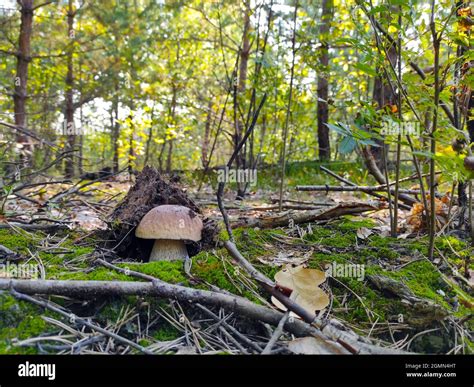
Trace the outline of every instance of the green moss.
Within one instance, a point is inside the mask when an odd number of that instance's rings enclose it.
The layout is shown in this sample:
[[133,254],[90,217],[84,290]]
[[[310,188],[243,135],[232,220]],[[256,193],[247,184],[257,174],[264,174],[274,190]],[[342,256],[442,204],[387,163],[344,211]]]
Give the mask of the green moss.
[[27,253],[28,249],[31,249],[35,248],[35,234],[29,234],[21,230],[5,229],[0,230],[0,244],[1,244],[17,253]]
[[152,337],[158,341],[170,341],[176,339],[180,336],[180,332],[173,326],[170,324],[166,322],[162,322],[159,326],[151,335]]
[[122,264],[118,265],[119,267],[126,268],[128,267],[130,270],[140,272],[154,277],[169,283],[187,283],[187,279],[184,272],[183,267],[183,261],[174,261],[170,262],[166,261],[160,261],[158,262],[150,262],[142,264]]
[[334,248],[347,248],[355,245],[355,234],[349,233],[344,233],[335,228],[331,227],[314,226],[312,229],[312,233],[307,233],[303,238],[305,242],[310,242],[309,244],[314,243],[318,245],[323,246]]
[[[203,252],[193,258],[194,262],[192,269],[192,274],[204,281],[220,288],[239,295],[241,292],[231,280],[231,277],[236,282],[236,277],[240,273],[233,267],[227,267],[227,272],[222,260],[213,254]],[[219,251],[219,253],[225,254],[225,251]]]
[[12,296],[2,293],[0,296],[0,354],[32,354],[37,352],[34,347],[21,347],[14,345],[13,340],[22,340],[33,337],[36,337],[47,332],[52,329],[42,318],[41,315],[49,315],[45,313],[38,307],[29,303],[17,300]]
[[348,232],[350,231],[355,232],[363,227],[370,228],[375,227],[375,222],[371,219],[367,218],[363,219],[359,217],[349,216],[345,216],[335,224],[340,231],[344,231]]

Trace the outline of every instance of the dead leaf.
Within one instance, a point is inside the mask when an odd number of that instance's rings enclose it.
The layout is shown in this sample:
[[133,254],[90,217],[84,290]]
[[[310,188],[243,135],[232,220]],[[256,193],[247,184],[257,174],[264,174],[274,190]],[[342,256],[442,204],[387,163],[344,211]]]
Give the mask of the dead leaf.
[[289,288],[293,290],[306,291],[310,291],[326,281],[326,276],[325,272],[315,269],[310,269],[300,266],[293,268],[289,268],[282,270],[275,274],[275,281],[280,285],[284,287]]
[[300,266],[307,262],[312,256],[314,251],[311,247],[311,249],[303,254],[299,252],[284,252],[280,251],[277,255],[263,256],[259,256],[257,259],[262,263],[271,266],[276,267],[280,267],[284,265],[291,265]]
[[[292,291],[290,298],[310,313],[313,314],[317,311],[321,310],[328,306],[330,301],[328,295],[318,286],[326,281],[326,273],[316,269],[310,269],[300,266],[293,268],[289,268],[279,271],[275,276],[275,280],[277,284]],[[272,297],[272,303],[281,310],[285,311],[288,309],[282,304],[276,298]]]
[[305,354],[309,355],[318,354],[329,354],[334,353],[325,349],[317,339],[313,337],[304,337],[302,338],[298,338],[289,342],[288,345],[288,349],[295,354]]
[[356,234],[359,239],[364,240],[368,238],[373,232],[371,229],[364,227],[362,227],[357,230]]

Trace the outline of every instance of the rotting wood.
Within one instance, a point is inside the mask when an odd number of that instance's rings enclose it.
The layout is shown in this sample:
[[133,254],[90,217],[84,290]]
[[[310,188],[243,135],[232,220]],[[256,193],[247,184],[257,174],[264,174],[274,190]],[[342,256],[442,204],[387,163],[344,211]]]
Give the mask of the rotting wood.
[[290,224],[298,224],[311,222],[321,220],[328,220],[345,215],[358,214],[366,212],[379,210],[380,208],[372,204],[353,202],[341,203],[329,207],[306,211],[287,211],[273,215],[264,215],[256,217],[240,217],[231,219],[231,228],[246,227],[270,228],[287,226]]

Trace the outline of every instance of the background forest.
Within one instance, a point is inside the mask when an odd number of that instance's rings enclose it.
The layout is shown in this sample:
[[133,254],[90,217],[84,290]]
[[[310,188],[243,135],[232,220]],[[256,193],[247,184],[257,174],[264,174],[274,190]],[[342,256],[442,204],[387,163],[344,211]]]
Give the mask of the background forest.
[[[11,287],[0,267],[0,353],[313,353],[399,353],[408,352],[462,354],[473,353],[474,222],[473,211],[474,146],[472,28],[474,21],[469,0],[98,0],[0,0],[0,262],[32,262],[40,266],[40,280],[27,282],[19,278],[14,295],[2,293]],[[149,261],[152,245],[134,233],[147,212],[164,205],[179,205],[202,218],[202,239],[180,242],[186,261]],[[50,314],[61,313],[35,298],[35,294],[45,294],[72,313],[91,316],[96,325],[72,322],[68,330],[52,321]],[[307,272],[313,291],[297,304],[294,268]],[[75,298],[79,280],[100,296],[84,304],[53,298],[57,295]],[[366,270],[356,279],[353,274],[325,275],[344,264]],[[158,302],[149,281],[162,281]],[[302,320],[288,330],[289,310]],[[120,296],[145,294],[149,299],[131,301]],[[48,333],[56,344],[43,347],[39,344]],[[295,350],[295,337],[313,338]],[[358,335],[347,334],[333,319],[341,321]],[[51,282],[46,293],[40,292],[45,280]],[[101,297],[115,297],[108,306]],[[334,337],[342,332],[343,347]],[[218,329],[208,321],[225,323]]]
[[[101,166],[140,169],[148,163],[162,170],[205,168],[224,164],[243,135],[264,95],[266,99],[251,137],[237,159],[239,167],[281,163],[286,138],[286,161],[354,159],[357,142],[367,144],[365,131],[379,132],[383,125],[402,121],[418,125],[416,135],[410,136],[418,158],[429,152],[430,125],[433,111],[434,53],[430,25],[431,6],[429,1],[392,1],[373,5],[359,1],[299,1],[295,3],[275,1],[238,2],[230,1],[105,1],[100,4],[84,1],[45,2],[21,1],[19,13],[14,3],[4,0],[0,19],[1,86],[0,103],[3,122],[30,129],[34,137],[19,132],[14,137],[11,128],[3,126],[2,164],[22,151],[35,166],[45,165],[63,154],[65,163],[56,169],[71,177]],[[470,59],[468,22],[460,21],[449,0],[435,3],[436,28],[442,35],[439,51],[440,112],[436,132],[438,165],[445,179],[452,181],[461,178],[463,171],[451,147],[452,138],[466,140],[461,127],[466,118],[464,89],[468,88],[472,75],[464,68]],[[399,82],[404,88],[400,112],[396,106]],[[402,152],[410,149],[402,142]],[[396,140],[392,133],[387,142]],[[389,153],[389,162],[396,158]]]

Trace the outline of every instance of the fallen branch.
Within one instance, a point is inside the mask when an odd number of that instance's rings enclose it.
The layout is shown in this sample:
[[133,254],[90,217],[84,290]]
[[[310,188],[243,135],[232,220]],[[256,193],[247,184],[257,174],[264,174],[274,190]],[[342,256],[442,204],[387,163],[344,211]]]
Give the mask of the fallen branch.
[[[226,204],[225,206],[227,210],[239,210],[247,212],[256,211],[269,211],[280,210],[278,205],[257,206],[251,207],[253,206],[230,205]],[[281,207],[285,210],[309,210],[318,209],[323,206],[333,206],[335,203],[316,203],[314,204],[286,204]],[[219,205],[215,202],[211,201],[206,201],[202,202],[197,202],[201,205]]]
[[[338,192],[361,192],[368,193],[386,191],[386,187],[380,185],[378,186],[338,186],[318,185],[313,186],[296,186],[296,191],[315,191]],[[405,194],[416,195],[422,194],[420,190],[412,189],[399,189],[399,193]],[[389,192],[394,193],[396,190],[391,188]],[[439,194],[437,195],[440,197],[443,195]]]
[[[250,264],[240,253],[234,244],[227,240],[224,245],[232,256],[263,288],[281,302],[288,310],[293,312],[315,327],[325,335],[341,345],[351,353],[403,353],[399,351],[375,346],[354,332],[349,330],[337,320],[322,320],[311,314],[280,292],[276,284],[261,273]],[[331,351],[327,341],[323,343],[328,351]],[[292,324],[285,323],[284,328],[291,333],[287,326]],[[339,350],[338,348],[332,348],[332,352]]]
[[[89,299],[101,296],[125,296],[129,295],[154,296],[186,302],[205,304],[220,307],[251,318],[277,326],[284,314],[263,306],[257,305],[242,297],[169,284],[160,281],[146,282],[104,281],[75,281],[53,280],[34,280],[0,279],[0,290],[13,290],[26,294],[39,294],[64,296],[82,299]],[[402,353],[401,351],[380,347],[361,341],[361,337],[337,328],[332,320],[325,324],[318,322],[324,332],[331,335],[339,342],[344,342],[346,348],[351,348],[350,353]],[[312,336],[328,345],[328,341],[332,345],[335,352],[340,353],[342,349],[341,345],[327,337],[317,328],[297,319],[285,323],[285,330],[299,337]]]
[[[349,180],[344,178],[344,177],[338,175],[332,171],[328,169],[323,166],[320,166],[320,169],[328,174],[333,177],[349,186],[356,186],[358,185]],[[389,200],[386,196],[379,194],[375,192],[368,192],[369,195],[376,197],[380,199]],[[401,203],[400,202],[399,207],[409,210],[411,209],[411,205]],[[414,204],[412,203],[417,202],[411,198],[409,198],[413,201],[408,204]]]
[[15,255],[16,253],[8,248],[2,245],[0,245],[0,252],[2,252],[8,255]]
[[0,225],[0,229],[13,229],[17,228],[28,231],[37,231],[52,232],[56,231],[60,229],[65,229],[69,228],[66,225],[62,224],[54,224],[50,225],[40,224],[28,224],[20,223],[14,222],[16,223],[10,222],[12,223],[1,223]]
[[290,315],[290,311],[287,311],[282,318],[270,339],[262,352],[262,354],[270,354],[273,347],[279,339],[280,337],[283,333],[284,326],[286,323]]
[[231,228],[244,227],[254,227],[265,228],[282,227],[287,226],[291,223],[296,224],[306,223],[319,220],[327,220],[350,214],[357,214],[365,212],[378,210],[379,208],[373,205],[363,203],[352,202],[348,203],[343,203],[334,205],[329,208],[322,208],[303,212],[299,211],[288,211],[274,215],[255,217],[239,217],[231,222]]

